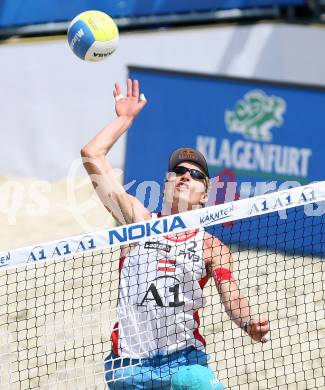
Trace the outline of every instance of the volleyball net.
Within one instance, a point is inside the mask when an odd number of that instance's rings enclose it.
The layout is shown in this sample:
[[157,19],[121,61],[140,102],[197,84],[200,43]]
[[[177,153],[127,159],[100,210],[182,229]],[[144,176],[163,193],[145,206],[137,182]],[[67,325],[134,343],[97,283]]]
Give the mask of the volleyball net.
[[[272,389],[320,389],[325,387],[325,226],[325,181],[305,186],[125,226],[0,253],[0,388],[4,390],[49,389],[107,389],[106,381],[124,380],[123,376],[116,377],[114,365],[108,373],[103,361],[109,362],[112,349],[123,359],[127,359],[129,347],[142,358],[152,357],[174,343],[183,348],[187,343],[182,338],[184,323],[193,328],[193,341],[203,347],[210,356],[209,365],[226,387],[233,390]],[[217,237],[233,259],[233,272],[242,294],[247,296],[254,318],[268,318],[270,324],[270,340],[265,343],[256,343],[228,317],[213,280],[207,278],[202,261],[202,249],[207,235]],[[130,305],[118,306],[120,274],[122,268],[134,283],[125,287]],[[192,307],[186,306],[187,294],[192,296]],[[129,250],[123,265],[121,260],[124,250]],[[182,276],[182,280],[176,289],[174,281]],[[204,293],[196,290],[195,279]],[[183,236],[196,239],[174,239]],[[119,327],[124,322],[123,333]],[[174,334],[170,334],[170,329],[176,329]]]

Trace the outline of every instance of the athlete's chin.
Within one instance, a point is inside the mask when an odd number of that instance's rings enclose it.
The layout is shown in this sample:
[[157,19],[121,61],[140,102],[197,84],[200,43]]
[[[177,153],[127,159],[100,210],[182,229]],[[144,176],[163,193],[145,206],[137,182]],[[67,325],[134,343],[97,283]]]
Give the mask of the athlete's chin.
[[175,189],[176,192],[182,193],[186,192],[184,193],[189,193],[190,191],[189,187],[185,185],[179,185],[181,186],[177,186]]
[[174,200],[185,203],[188,203],[190,200],[190,195],[188,191],[179,191],[175,193]]
[[179,193],[177,197],[176,193],[174,197],[173,203],[178,211],[178,212],[182,212],[198,208],[199,206],[200,208],[200,202],[196,199],[192,199],[185,194],[183,193]]

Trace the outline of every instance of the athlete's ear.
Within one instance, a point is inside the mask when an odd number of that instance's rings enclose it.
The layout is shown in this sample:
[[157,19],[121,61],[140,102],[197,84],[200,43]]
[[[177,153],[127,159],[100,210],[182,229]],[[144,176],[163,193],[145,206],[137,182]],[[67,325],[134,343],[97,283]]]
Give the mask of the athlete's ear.
[[206,192],[204,192],[201,196],[200,202],[202,205],[204,207],[208,200],[208,193]]

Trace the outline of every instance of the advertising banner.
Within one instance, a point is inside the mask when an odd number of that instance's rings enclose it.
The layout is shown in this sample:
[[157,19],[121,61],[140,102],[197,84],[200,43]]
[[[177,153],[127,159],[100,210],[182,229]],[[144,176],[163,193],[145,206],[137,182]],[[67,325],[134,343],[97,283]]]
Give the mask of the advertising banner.
[[[111,246],[136,243],[140,240],[148,240],[146,248],[149,248],[151,243],[156,248],[155,240],[163,235],[177,233],[200,227],[207,228],[212,225],[218,224],[222,221],[232,221],[236,218],[245,218],[249,217],[256,222],[259,216],[268,214],[275,211],[295,212],[298,207],[303,209],[305,213],[309,215],[314,214],[312,204],[317,204],[320,208],[325,199],[325,182],[319,182],[311,185],[298,187],[285,191],[269,194],[262,198],[258,197],[246,199],[235,202],[230,202],[226,205],[218,205],[206,208],[202,208],[185,213],[158,218],[95,232],[90,234],[69,237],[64,240],[58,240],[12,250],[0,251],[0,268],[9,268],[21,265],[25,265],[38,261],[43,261],[92,252],[107,248]],[[307,244],[314,243],[318,251],[323,245],[316,237],[300,237],[313,231],[313,225],[305,225],[303,230],[299,223],[299,232],[295,232],[301,242],[303,238]],[[250,232],[240,231],[235,233],[249,238]],[[276,221],[271,216],[270,220]]]
[[21,25],[51,22],[60,22],[70,20],[79,13],[88,10],[92,9],[100,10],[109,14],[114,17],[125,17],[148,16],[165,14],[183,12],[194,12],[240,8],[251,8],[294,5],[302,5],[307,2],[304,0],[230,0],[226,1],[222,0],[154,0],[125,0],[119,1],[93,0],[73,1],[59,0],[55,1],[51,0],[34,0],[30,1],[22,0],[3,1],[3,3],[0,7],[0,28]]
[[304,184],[312,181],[321,180],[324,176],[324,162],[323,145],[325,141],[325,118],[323,114],[325,105],[325,88],[308,87],[291,84],[267,82],[224,77],[219,77],[135,68],[131,68],[130,76],[141,81],[141,88],[148,98],[148,104],[143,113],[139,115],[128,135],[126,162],[126,182],[135,179],[143,181],[162,179],[166,172],[168,157],[173,150],[180,147],[194,147],[201,151],[207,160],[211,176],[217,176],[225,170],[240,183],[245,182],[276,181],[278,185],[288,181],[294,181]]
[[[323,145],[325,141],[325,118],[323,114],[325,103],[325,89],[298,85],[219,77],[135,68],[130,68],[130,77],[140,80],[142,90],[148,98],[148,104],[128,133],[125,172],[125,182],[130,192],[138,196],[152,212],[161,206],[152,195],[162,191],[169,156],[176,148],[185,147],[195,148],[203,153],[207,161],[212,179],[212,187],[210,195],[210,204],[221,203],[251,196],[258,195],[324,179],[323,167],[324,163]],[[222,182],[229,182],[222,187]]]

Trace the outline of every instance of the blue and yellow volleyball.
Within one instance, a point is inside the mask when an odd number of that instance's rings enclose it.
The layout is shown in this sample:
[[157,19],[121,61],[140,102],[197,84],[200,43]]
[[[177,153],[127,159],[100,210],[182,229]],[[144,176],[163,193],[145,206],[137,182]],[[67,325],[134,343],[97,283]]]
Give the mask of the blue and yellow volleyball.
[[68,42],[73,53],[81,59],[87,61],[94,61],[96,62],[104,59],[111,55],[118,47],[119,37],[118,29],[113,19],[105,13],[100,11],[92,10],[81,13],[73,19],[68,29]]

